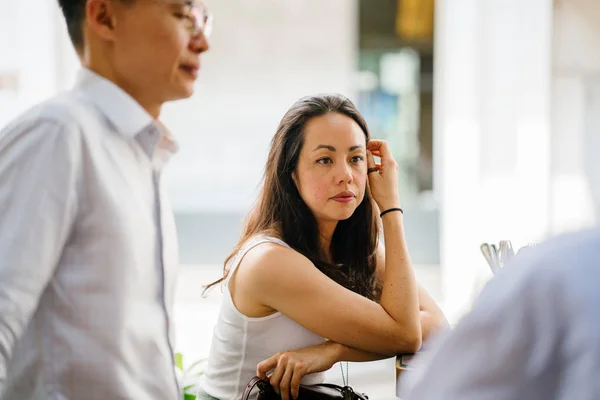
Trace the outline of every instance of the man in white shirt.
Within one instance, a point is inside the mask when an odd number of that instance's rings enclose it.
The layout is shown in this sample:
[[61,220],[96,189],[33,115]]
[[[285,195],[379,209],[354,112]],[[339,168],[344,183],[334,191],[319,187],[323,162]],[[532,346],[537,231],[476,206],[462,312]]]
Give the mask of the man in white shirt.
[[[600,394],[600,227],[559,237],[526,252],[503,270],[486,286],[471,312],[447,336],[441,336],[416,360],[417,370],[406,374],[400,382],[400,396],[406,400],[511,400],[516,399],[539,400],[599,400]],[[597,206],[600,212],[600,138],[597,113],[591,117],[595,122],[587,131],[586,156],[586,167]]]
[[173,217],[162,187],[161,170],[178,145],[158,120],[163,103],[191,96],[200,64],[200,54],[207,50],[211,20],[202,2],[177,0],[59,0],[72,41],[84,65],[74,89],[33,108],[0,131],[0,398],[17,400],[40,399],[177,399],[180,391],[174,374],[171,323],[177,261],[177,247]]

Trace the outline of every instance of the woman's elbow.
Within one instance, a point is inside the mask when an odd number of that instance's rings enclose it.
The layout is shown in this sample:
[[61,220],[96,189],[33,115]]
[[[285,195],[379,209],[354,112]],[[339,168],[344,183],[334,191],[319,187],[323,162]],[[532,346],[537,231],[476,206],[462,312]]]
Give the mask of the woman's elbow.
[[404,330],[398,339],[400,339],[396,342],[400,345],[396,349],[396,354],[406,354],[415,353],[419,351],[422,345],[423,340],[422,336],[422,332],[420,326],[418,326],[408,332]]
[[423,342],[421,333],[419,331],[419,334],[412,337],[411,338],[406,344],[407,349],[406,353],[416,353],[421,349],[422,343]]

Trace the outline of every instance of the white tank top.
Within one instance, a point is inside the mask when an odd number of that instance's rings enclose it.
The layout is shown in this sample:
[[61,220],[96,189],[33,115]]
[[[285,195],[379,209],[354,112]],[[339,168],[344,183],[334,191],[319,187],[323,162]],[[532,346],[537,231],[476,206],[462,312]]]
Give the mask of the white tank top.
[[[251,318],[244,315],[235,307],[229,291],[229,280],[246,253],[253,248],[263,243],[274,243],[290,248],[287,244],[278,239],[270,237],[257,237],[248,241],[236,255],[225,283],[225,290],[217,323],[214,329],[207,367],[200,383],[200,389],[210,395],[220,400],[239,400],[247,384],[256,374],[257,364],[279,352],[309,347],[323,343],[325,339],[298,324],[280,312],[259,318]],[[315,384],[323,382],[324,373],[316,373],[304,377],[302,384]]]

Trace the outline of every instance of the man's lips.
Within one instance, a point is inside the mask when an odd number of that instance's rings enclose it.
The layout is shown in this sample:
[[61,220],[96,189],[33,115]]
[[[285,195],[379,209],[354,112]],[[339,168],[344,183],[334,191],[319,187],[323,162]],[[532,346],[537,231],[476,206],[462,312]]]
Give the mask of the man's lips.
[[198,73],[200,69],[200,65],[196,64],[182,64],[181,66],[180,64],[180,69],[184,70],[195,78],[198,76]]

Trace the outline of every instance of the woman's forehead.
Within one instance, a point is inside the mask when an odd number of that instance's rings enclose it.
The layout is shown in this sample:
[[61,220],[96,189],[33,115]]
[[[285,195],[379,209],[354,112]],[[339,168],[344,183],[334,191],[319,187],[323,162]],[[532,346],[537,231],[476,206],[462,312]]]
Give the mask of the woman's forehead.
[[366,141],[365,134],[357,123],[350,117],[343,115],[330,113],[325,115],[313,118],[306,125],[304,135],[305,133],[304,141],[306,145],[333,145],[336,143],[340,145],[352,143],[347,147],[357,145],[364,145]]

